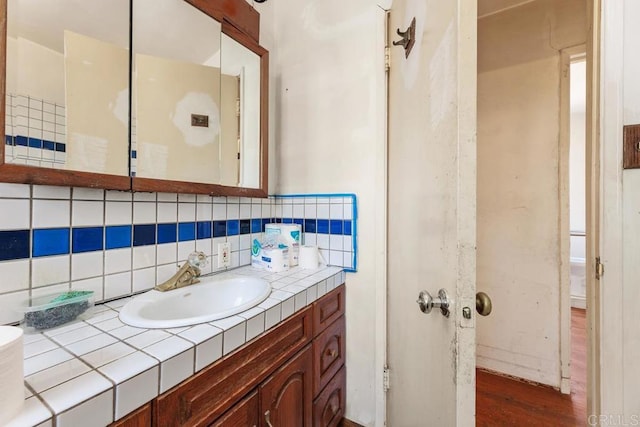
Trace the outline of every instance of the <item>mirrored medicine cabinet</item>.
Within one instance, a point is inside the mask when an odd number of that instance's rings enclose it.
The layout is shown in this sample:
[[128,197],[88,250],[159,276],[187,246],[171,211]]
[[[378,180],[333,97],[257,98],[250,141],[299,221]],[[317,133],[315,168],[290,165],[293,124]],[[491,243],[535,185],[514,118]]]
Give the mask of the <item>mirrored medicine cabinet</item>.
[[0,120],[4,120],[5,142],[0,149],[0,181],[141,191],[155,191],[255,197],[267,197],[268,52],[258,44],[259,14],[243,0],[0,0],[0,11],[8,20],[1,22],[0,57],[5,65],[0,80],[5,102],[0,108]]

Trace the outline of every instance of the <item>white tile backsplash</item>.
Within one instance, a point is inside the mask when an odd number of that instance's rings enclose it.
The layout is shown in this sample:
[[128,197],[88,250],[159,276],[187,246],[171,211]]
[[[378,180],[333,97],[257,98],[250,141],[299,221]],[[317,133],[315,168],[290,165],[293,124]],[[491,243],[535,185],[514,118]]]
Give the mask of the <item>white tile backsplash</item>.
[[72,203],[72,226],[101,226],[104,222],[104,203],[102,200],[98,201],[82,201],[74,200]]
[[32,209],[32,228],[44,228],[69,227],[70,223],[70,201],[66,200],[46,200],[34,199]]
[[178,222],[192,222],[196,220],[196,205],[193,203],[178,203]]
[[104,284],[105,290],[104,299],[110,299],[130,295],[132,291],[132,271],[126,271],[126,272],[109,275],[104,276]]
[[131,270],[132,260],[132,248],[122,248],[118,249],[109,250],[104,252],[104,274],[110,274],[127,271]]
[[60,256],[54,256],[34,258],[31,260],[32,272],[32,287],[36,287],[63,282],[68,282],[70,279],[70,255],[62,255]]
[[156,223],[156,203],[146,202],[139,202],[137,201],[133,203],[133,224],[141,224]]
[[98,276],[102,276],[104,272],[103,263],[103,251],[92,252],[78,253],[71,255],[71,280],[78,280]]
[[115,225],[132,224],[132,203],[127,201],[107,201],[105,204],[105,225]]
[[154,266],[156,265],[156,246],[152,245],[147,246],[139,246],[133,248],[133,268],[137,269]]
[[0,199],[0,210],[3,214],[2,223],[2,228],[6,230],[24,229],[28,229],[30,226],[31,209],[29,199]]
[[133,270],[133,293],[153,288],[157,283],[161,282],[160,278],[156,279],[156,268],[151,268]]
[[22,260],[0,262],[0,292],[4,293],[17,291],[27,289],[29,288],[29,281],[30,277],[29,273],[30,269],[30,264],[28,259]]
[[[0,230],[29,230],[36,228],[104,227],[130,225],[132,234],[127,236],[127,228],[105,229],[105,241],[108,234],[111,249],[60,255],[33,257],[29,246],[29,258],[0,260],[0,277],[12,279],[0,281],[0,324],[16,322],[22,317],[14,308],[30,291],[36,294],[56,289],[89,289],[94,291],[96,302],[150,289],[161,279],[171,275],[193,250],[201,250],[211,256],[211,262],[204,273],[214,270],[218,243],[228,241],[231,245],[231,267],[249,264],[252,238],[261,238],[261,233],[255,233],[157,244],[149,243],[149,237],[142,237],[145,243],[133,243],[133,224],[147,224],[238,219],[259,219],[261,223],[271,217],[329,218],[330,213],[337,215],[342,212],[344,218],[351,218],[351,197],[340,198],[336,204],[333,197],[280,198],[260,199],[179,195],[172,193],[135,193],[120,191],[0,183],[0,210],[20,213],[0,220]],[[329,262],[353,267],[353,237],[307,232],[304,236],[305,243],[318,245]]]

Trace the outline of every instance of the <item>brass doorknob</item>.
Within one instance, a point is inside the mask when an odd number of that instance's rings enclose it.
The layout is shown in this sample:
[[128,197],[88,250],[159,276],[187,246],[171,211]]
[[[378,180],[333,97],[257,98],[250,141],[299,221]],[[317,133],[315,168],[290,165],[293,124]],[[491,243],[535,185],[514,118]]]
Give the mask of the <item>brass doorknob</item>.
[[487,316],[491,313],[492,309],[492,302],[490,298],[486,293],[482,292],[478,292],[476,295],[476,309],[477,313],[483,316]]

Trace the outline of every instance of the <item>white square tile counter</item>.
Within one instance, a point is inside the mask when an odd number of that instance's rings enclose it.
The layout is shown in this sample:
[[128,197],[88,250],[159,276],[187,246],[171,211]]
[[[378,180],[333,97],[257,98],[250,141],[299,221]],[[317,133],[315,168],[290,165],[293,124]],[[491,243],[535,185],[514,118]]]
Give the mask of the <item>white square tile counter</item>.
[[272,291],[268,298],[257,306],[227,318],[187,327],[168,329],[143,329],[126,325],[118,319],[119,310],[132,298],[128,297],[96,306],[91,318],[35,334],[24,335],[25,404],[22,412],[9,423],[9,427],[51,426],[74,426],[90,417],[95,426],[106,425],[121,418],[212,363],[262,334],[344,282],[345,274],[340,267],[323,267],[317,270],[304,270],[297,267],[275,274],[245,266],[219,274],[261,277],[271,283]]

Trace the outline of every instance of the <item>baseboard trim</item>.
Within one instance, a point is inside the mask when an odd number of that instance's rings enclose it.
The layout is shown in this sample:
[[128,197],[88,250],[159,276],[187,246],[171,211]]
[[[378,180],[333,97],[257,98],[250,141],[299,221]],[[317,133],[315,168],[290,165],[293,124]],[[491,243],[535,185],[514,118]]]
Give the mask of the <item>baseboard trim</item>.
[[495,371],[490,369],[477,367],[477,369],[484,372],[489,374],[506,378],[523,383],[529,384],[537,387],[541,387],[555,390],[560,391],[559,387],[554,387],[550,385],[523,378],[501,372]]
[[345,418],[343,418],[341,423],[341,427],[365,427],[355,422],[349,420]]
[[586,299],[585,297],[577,296],[571,296],[571,307],[575,308],[586,309]]

